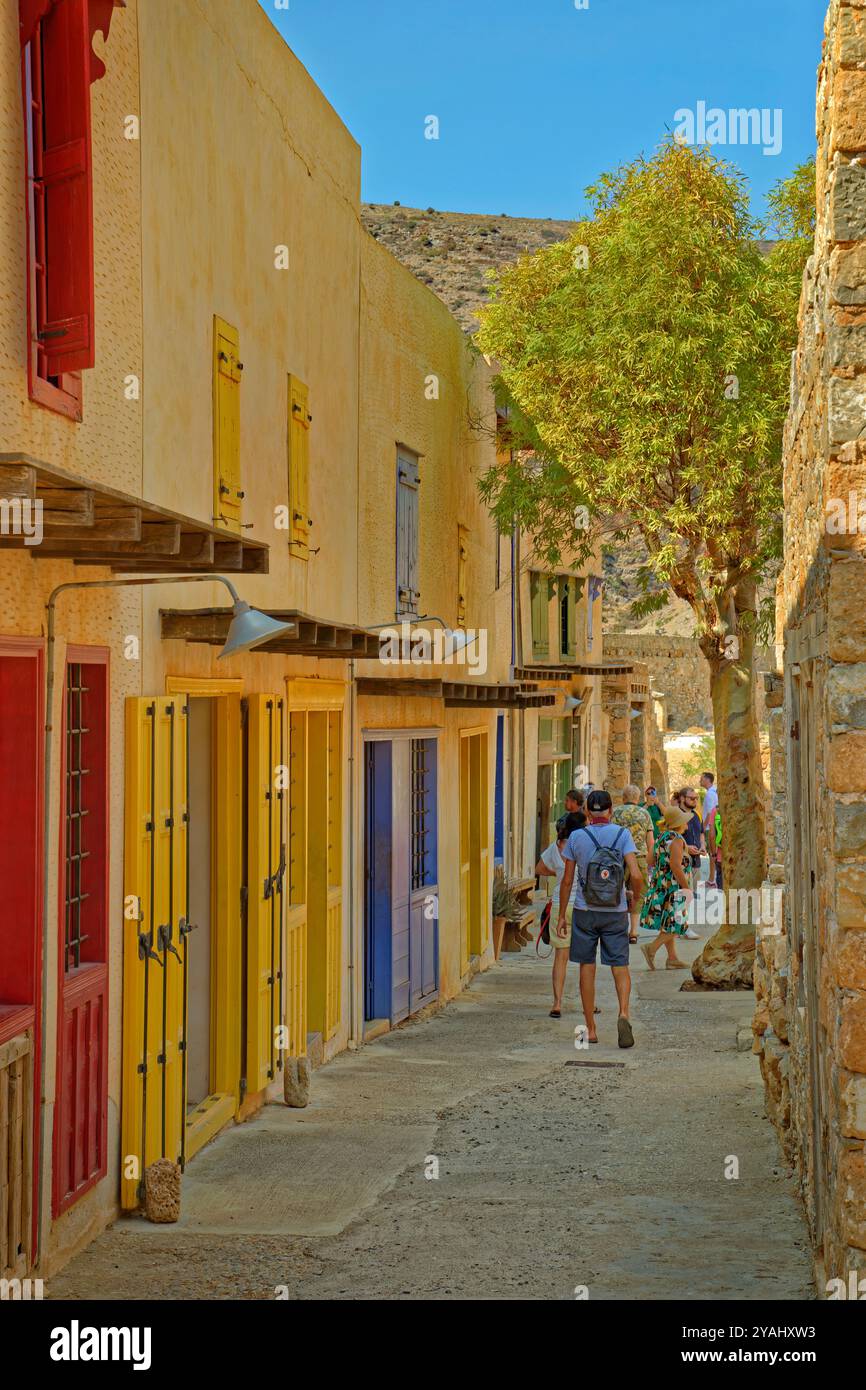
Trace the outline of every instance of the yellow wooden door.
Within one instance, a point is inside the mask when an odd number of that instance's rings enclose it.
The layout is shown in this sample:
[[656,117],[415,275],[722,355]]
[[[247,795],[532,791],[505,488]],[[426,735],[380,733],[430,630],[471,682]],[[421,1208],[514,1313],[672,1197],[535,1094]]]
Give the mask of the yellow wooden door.
[[274,694],[254,694],[248,701],[247,991],[246,1072],[248,1093],[264,1090],[282,1066],[279,1031],[284,1023],[283,973],[284,885],[286,854],[283,821],[285,768],[283,762],[284,732],[284,701]]
[[470,828],[470,759],[471,737],[460,736],[459,815],[460,912],[460,948],[461,974],[465,974],[469,969],[471,873]]
[[126,750],[123,981],[123,1048],[121,1198],[124,1209],[136,1208],[142,1198],[144,1170],[159,1157],[184,1163],[186,1080],[184,1037],[186,989],[187,817],[187,714],[183,696],[129,699],[126,703]]
[[478,953],[482,954],[489,942],[491,927],[491,894],[492,890],[489,821],[488,740],[487,731],[477,734],[477,794],[478,848],[477,863],[478,885]]
[[342,890],[341,879],[342,831],[342,716],[340,711],[311,710],[307,713],[308,787],[307,812],[308,958],[308,1020],[311,1031],[321,1033],[324,1040],[333,1037],[339,1025],[341,1010],[342,935]]
[[290,1056],[306,1055],[307,1017],[307,833],[307,716],[304,710],[290,712],[289,721],[287,880],[286,943],[286,1003],[287,1051]]
[[215,699],[213,837],[212,931],[213,935],[211,961],[213,1012],[212,1019],[212,1075],[215,1092],[239,1099],[239,1085],[242,1069],[241,1047],[242,961],[239,905],[243,877],[242,854],[242,742],[240,693],[231,693]]
[[327,728],[328,732],[326,786],[327,804],[327,943],[325,1037],[330,1038],[337,1032],[341,1015],[342,931],[342,712],[330,710],[327,715]]

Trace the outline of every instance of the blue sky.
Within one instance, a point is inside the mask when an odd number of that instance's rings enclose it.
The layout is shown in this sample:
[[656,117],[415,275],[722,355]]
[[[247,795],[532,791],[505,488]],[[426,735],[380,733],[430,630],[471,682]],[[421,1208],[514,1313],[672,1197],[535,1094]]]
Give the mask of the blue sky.
[[[774,157],[751,144],[717,149],[748,174],[758,213],[768,188],[815,152],[815,86],[827,0],[590,0],[588,9],[576,10],[575,0],[288,0],[289,9],[277,9],[278,0],[258,0],[363,148],[363,200],[499,215],[573,218],[586,209],[582,191],[602,171],[654,148],[679,109],[756,107],[782,110],[782,148]],[[439,140],[425,139],[425,118],[438,117]]]

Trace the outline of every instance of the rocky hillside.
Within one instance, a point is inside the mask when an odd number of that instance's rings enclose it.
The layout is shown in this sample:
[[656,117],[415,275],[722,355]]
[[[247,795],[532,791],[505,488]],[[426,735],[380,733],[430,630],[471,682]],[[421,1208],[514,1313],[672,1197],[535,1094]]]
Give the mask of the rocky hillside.
[[362,206],[362,218],[367,230],[445,303],[468,333],[478,328],[478,311],[487,296],[486,272],[515,262],[523,254],[568,237],[572,227],[571,222],[455,213],[376,204]]

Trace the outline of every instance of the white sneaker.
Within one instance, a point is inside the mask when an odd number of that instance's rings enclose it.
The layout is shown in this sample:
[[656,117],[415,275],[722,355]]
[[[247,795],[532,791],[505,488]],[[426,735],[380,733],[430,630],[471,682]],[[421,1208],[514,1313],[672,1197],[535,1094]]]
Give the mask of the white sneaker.
[[699,934],[690,927],[689,927],[684,934],[686,938],[692,940],[696,940],[700,939]]

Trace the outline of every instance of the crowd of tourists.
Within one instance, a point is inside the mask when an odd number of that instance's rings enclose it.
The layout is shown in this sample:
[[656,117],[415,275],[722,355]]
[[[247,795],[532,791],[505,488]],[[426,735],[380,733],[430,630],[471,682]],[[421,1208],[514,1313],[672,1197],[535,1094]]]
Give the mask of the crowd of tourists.
[[611,968],[618,1001],[617,1036],[621,1049],[635,1045],[629,1014],[630,992],[629,947],[638,943],[641,932],[652,937],[640,946],[649,969],[654,971],[657,953],[664,949],[666,970],[684,970],[690,967],[678,956],[677,943],[682,937],[699,938],[688,922],[688,908],[702,881],[702,862],[710,863],[704,886],[722,888],[722,824],[713,772],[701,774],[702,804],[696,787],[683,787],[663,808],[655,787],[626,786],[615,809],[609,792],[602,789],[571,789],[565,799],[565,814],[556,822],[556,838],[537,861],[535,875],[554,877],[555,883],[541,934],[553,949],[553,1003],[549,1016],[560,1019],[569,961],[580,966],[579,987],[585,1022],[584,1042],[597,1045],[595,986],[597,960]]

